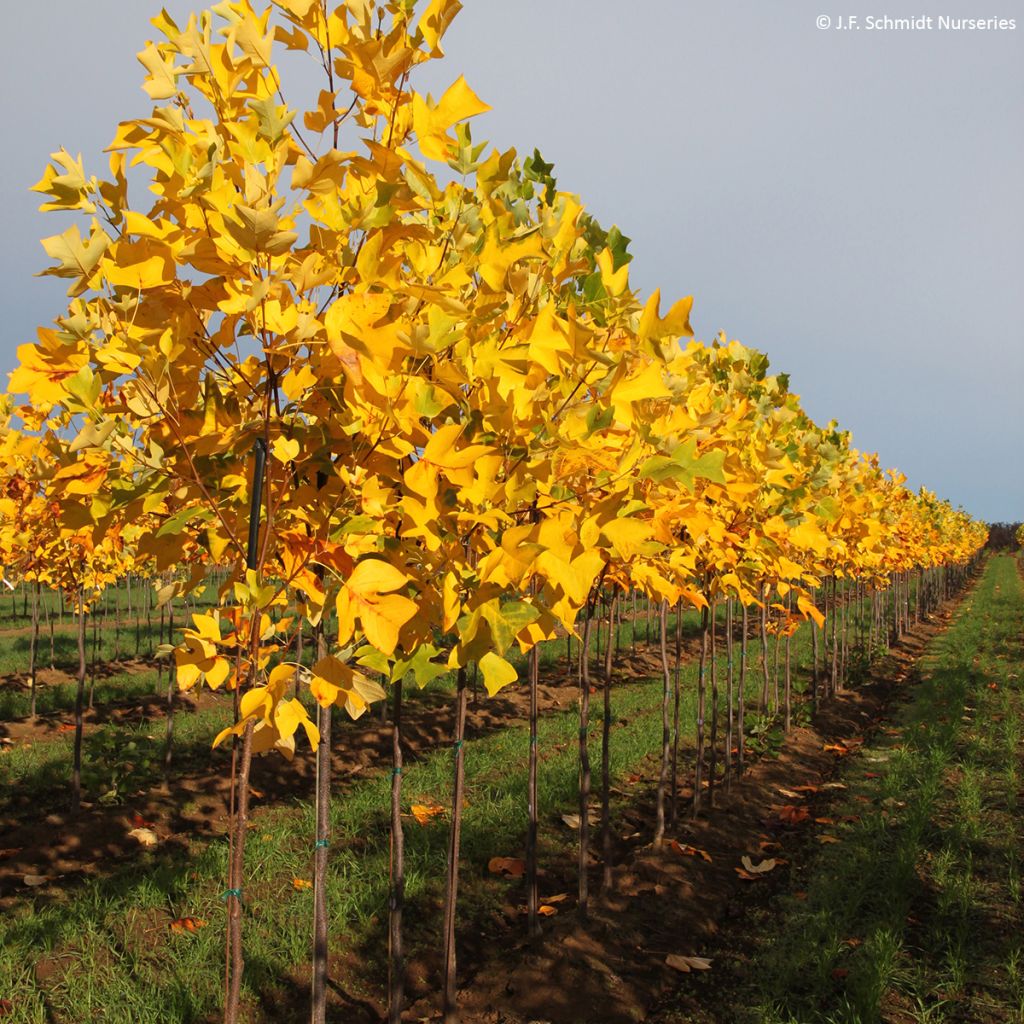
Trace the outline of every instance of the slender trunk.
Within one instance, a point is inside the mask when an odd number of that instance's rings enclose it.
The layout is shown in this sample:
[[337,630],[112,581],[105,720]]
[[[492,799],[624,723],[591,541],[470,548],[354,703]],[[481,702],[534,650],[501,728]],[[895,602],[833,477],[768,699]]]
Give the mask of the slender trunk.
[[[528,789],[527,797],[528,808],[528,825],[526,861],[528,935],[534,937],[540,934],[538,884],[537,875],[538,811],[538,706],[539,650],[536,644],[529,650],[528,659],[529,712]],[[584,637],[580,655],[582,665],[587,659],[586,642]]]
[[830,696],[834,696],[838,691],[838,617],[837,577],[832,576],[832,605],[831,658]]
[[40,585],[37,580],[32,586],[32,629],[30,642],[29,663],[30,695],[30,717],[35,720],[37,712],[37,681],[36,660],[39,632],[39,607]]
[[96,671],[98,638],[97,627],[98,623],[95,613],[90,616],[92,623],[92,639],[91,652],[90,675],[90,682],[88,696],[88,708],[92,711],[94,704],[94,695]]
[[[579,687],[580,696],[578,745],[579,753],[578,801],[579,807],[578,850],[578,907],[581,918],[586,919],[589,909],[589,804],[591,784],[591,769],[589,755],[589,725],[590,681],[589,658],[585,656],[581,661]],[[597,597],[593,596],[585,605],[583,643],[585,653],[589,648],[589,639],[594,623],[594,613]],[[597,622],[598,636],[600,632],[600,618]]]
[[[601,831],[603,870],[602,875],[602,888],[606,891],[610,891],[613,884],[612,863],[612,847],[610,813],[610,781],[611,777],[610,760],[611,706],[612,651],[610,645],[606,652],[604,667],[603,691],[602,748],[602,792]],[[614,591],[611,603],[610,617],[614,618],[618,604],[618,591]]]
[[388,1016],[389,1024],[401,1024],[401,1020],[404,998],[404,966],[402,920],[404,905],[404,831],[401,819],[401,778],[403,763],[401,743],[402,679],[398,679],[394,684],[393,699],[392,774],[391,797],[391,882],[389,906],[389,989]]
[[[791,645],[790,624],[788,620],[786,626],[784,673],[784,730],[787,734],[792,730],[791,681]],[[787,594],[787,617],[792,614],[792,593]]]
[[230,855],[228,888],[226,892],[229,967],[227,991],[225,1006],[225,1024],[237,1024],[242,980],[245,962],[242,941],[242,923],[244,864],[245,845],[248,831],[249,783],[252,755],[252,736],[255,723],[254,719],[248,719],[243,733],[236,789],[232,842]]
[[[314,854],[313,941],[311,1005],[311,1024],[325,1024],[328,974],[329,926],[327,895],[327,876],[330,835],[330,815],[332,780],[332,705],[318,708],[318,724],[320,739],[316,753],[315,805],[316,809]],[[317,628],[317,660],[327,654],[322,627]]]
[[[819,628],[816,622],[812,619],[809,624],[811,634],[812,648],[811,699],[812,713],[816,713],[818,704],[818,693],[820,680],[819,675],[819,639],[818,634]],[[817,606],[817,587],[811,590],[811,601]]]
[[733,599],[728,598],[726,608],[726,658],[727,680],[727,728],[724,761],[725,779],[727,790],[731,787],[731,783],[733,763],[732,757],[734,740],[734,692],[733,647],[734,643],[733,630],[734,623],[733,616]]
[[781,706],[779,684],[780,660],[781,632],[780,633],[781,621],[781,616],[777,624],[774,638],[773,667],[772,706],[772,712],[777,715]]
[[48,628],[49,636],[50,660],[50,666],[51,672],[55,667],[55,640],[54,617],[48,603],[44,601],[44,611]]
[[464,780],[464,744],[467,701],[467,674],[464,666],[458,669],[453,752],[453,779],[451,821],[449,839],[444,917],[443,1014],[444,1024],[458,1024],[456,972],[457,968],[455,935]]
[[671,679],[667,651],[667,616],[668,602],[663,600],[660,604],[659,626],[660,640],[660,651],[663,679],[662,704],[662,755],[657,789],[655,845],[659,845],[663,840],[666,822],[666,794],[669,776],[671,746],[670,713]]
[[680,740],[681,671],[682,633],[682,604],[680,600],[676,606],[675,639],[675,662],[673,680],[673,714],[671,768],[670,806],[669,817],[671,823],[675,824],[678,818],[678,759]]
[[770,682],[768,656],[767,609],[767,587],[762,585],[761,596],[760,619],[760,635],[762,679],[762,687],[760,703],[760,714],[765,715],[768,711],[769,690]]
[[705,696],[705,675],[707,658],[709,613],[706,606],[702,613],[702,618],[698,672],[696,731],[696,753],[695,776],[693,799],[693,813],[695,817],[700,812],[703,779]]
[[744,769],[745,755],[745,693],[747,669],[748,615],[748,606],[744,603],[741,610],[741,628],[740,671],[738,689],[737,729],[737,773],[741,775]]
[[78,623],[77,638],[79,659],[75,707],[75,727],[72,774],[72,814],[79,814],[81,803],[81,769],[82,757],[84,694],[86,675],[86,624],[84,598],[84,588],[80,587],[78,594]]
[[709,809],[714,808],[717,770],[718,714],[717,634],[717,601],[712,601],[710,617],[711,621],[710,644],[711,707],[710,754],[708,796],[708,803]]
[[[170,661],[168,667],[168,676],[166,696],[166,726],[164,760],[164,773],[165,781],[169,786],[173,754],[173,742],[175,699],[175,673]],[[169,619],[168,630],[169,634],[168,643],[173,635],[173,597],[168,605],[169,613]]]

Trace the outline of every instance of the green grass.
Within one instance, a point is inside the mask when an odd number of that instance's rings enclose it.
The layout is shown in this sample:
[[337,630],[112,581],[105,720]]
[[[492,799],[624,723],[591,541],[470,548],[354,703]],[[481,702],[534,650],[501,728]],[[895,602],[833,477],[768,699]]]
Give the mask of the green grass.
[[[163,1024],[203,1020],[219,1006],[222,980],[224,905],[220,899],[226,873],[226,841],[184,837],[95,879],[17,901],[0,925],[0,989],[14,1006],[11,1022],[151,1021]],[[294,1003],[292,982],[310,956],[311,895],[293,888],[293,877],[311,878],[313,811],[308,798],[259,813],[247,850],[245,986],[250,1005]],[[500,926],[497,913],[507,898],[523,902],[518,887],[486,873],[490,856],[522,854],[526,822],[526,760],[529,747],[526,727],[517,725],[469,739],[466,746],[466,809],[463,828],[460,926],[468,936],[486,935]],[[390,774],[381,772],[350,781],[334,800],[329,889],[333,949],[350,951],[362,966],[366,991],[379,991],[385,976]],[[540,723],[541,864],[571,866],[575,833],[560,822],[560,814],[576,806],[578,715],[571,708],[545,716]],[[422,828],[410,820],[407,830],[407,941],[413,952],[437,949],[447,833],[444,821]],[[661,682],[658,678],[615,687],[612,773],[617,781],[657,757],[661,742]],[[98,730],[90,738],[106,771],[129,753],[140,774],[118,785],[118,793],[151,782],[159,769],[152,756],[162,738],[141,722],[138,729]],[[449,746],[407,763],[403,773],[404,804],[433,801],[447,805],[453,765]],[[15,780],[23,795],[55,786],[69,754],[64,740],[49,743],[32,766],[24,762]],[[177,742],[197,758],[209,755],[213,711],[179,716]],[[694,719],[696,665],[684,668],[682,720],[686,736]],[[806,626],[793,644],[797,689],[804,685],[810,645]],[[208,919],[209,926],[194,934],[170,935],[167,924],[179,915]],[[592,702],[591,758],[599,764],[601,711],[599,698]],[[779,748],[779,727],[765,725],[757,741],[768,754]],[[761,686],[753,644],[747,698],[751,707]],[[261,774],[288,770],[279,760],[264,759],[254,767],[254,784],[259,787]],[[564,641],[548,645],[545,657],[555,669],[565,649]],[[625,623],[622,654],[628,658],[630,623]],[[215,763],[226,771],[226,753],[215,752]],[[685,623],[688,633],[697,627],[692,614]],[[724,692],[724,657],[718,660]],[[687,759],[682,769],[684,780],[692,769]],[[440,711],[447,728],[450,709]]]
[[[880,735],[844,772],[846,804],[834,813],[860,816],[838,832],[843,842],[821,847],[800,885],[806,899],[784,895],[754,924],[754,956],[743,965],[748,988],[735,1001],[752,1009],[734,1019],[767,1024],[872,1024],[882,1020],[973,1023],[1024,1021],[1024,909],[1021,904],[1020,849],[1024,833],[1018,809],[1024,691],[1020,680],[1024,637],[1024,590],[1013,558],[993,557],[977,589],[966,599],[950,629],[933,642],[921,667],[921,677],[900,719],[902,736]],[[865,777],[864,766],[881,775],[879,779]]]

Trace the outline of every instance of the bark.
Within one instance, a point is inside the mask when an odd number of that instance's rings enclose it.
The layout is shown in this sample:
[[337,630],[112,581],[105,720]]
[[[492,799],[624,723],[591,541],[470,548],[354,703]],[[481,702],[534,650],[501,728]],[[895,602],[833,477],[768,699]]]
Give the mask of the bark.
[[[602,758],[602,787],[601,834],[603,867],[602,878],[602,888],[606,891],[610,891],[613,885],[612,862],[612,847],[610,813],[611,772],[610,767],[611,703],[612,651],[610,645],[606,652],[603,680]],[[610,617],[614,618],[618,602],[618,594],[616,590],[611,601]]]
[[452,805],[448,852],[444,923],[443,1004],[442,1009],[444,1024],[458,1024],[458,1012],[456,1003],[457,987],[457,967],[455,934],[464,782],[464,745],[467,702],[467,673],[463,666],[458,670],[454,728]]
[[671,740],[669,710],[670,712],[671,679],[667,651],[667,601],[661,601],[660,606],[660,652],[663,677],[662,714],[662,756],[657,790],[655,845],[659,845],[663,840],[666,822],[666,793],[668,782],[670,764]]
[[404,999],[404,965],[402,919],[404,907],[404,832],[401,816],[401,777],[403,762],[401,743],[402,682],[400,678],[394,685],[393,698],[392,775],[391,798],[391,884],[389,904],[389,1024],[400,1024]]

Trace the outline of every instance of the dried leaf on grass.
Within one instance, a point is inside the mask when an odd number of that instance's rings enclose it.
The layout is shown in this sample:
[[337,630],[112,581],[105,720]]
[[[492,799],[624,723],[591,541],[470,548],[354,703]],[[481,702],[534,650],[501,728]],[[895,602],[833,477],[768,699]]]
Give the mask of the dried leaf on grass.
[[712,963],[711,959],[702,957],[671,954],[664,959],[666,964],[676,970],[684,973],[688,973],[694,970],[710,970]]
[[46,884],[51,880],[51,876],[45,875],[29,874],[25,874],[22,880],[25,885],[31,887],[38,887]]
[[427,805],[417,804],[411,805],[411,812],[416,821],[422,826],[426,826],[434,819],[446,813],[446,808],[440,805],[434,804]]
[[172,921],[169,926],[171,931],[175,933],[194,932],[201,928],[206,927],[207,921],[193,917],[184,917]]
[[808,820],[810,816],[809,810],[805,807],[800,807],[793,805],[786,805],[782,806],[774,805],[771,808],[772,812],[777,816],[778,820],[785,824],[794,825]]
[[698,857],[709,863],[713,862],[711,855],[704,850],[687,844],[683,844],[674,839],[670,839],[669,845],[672,850],[682,856]]
[[144,847],[151,847],[157,845],[159,840],[157,835],[152,829],[146,828],[135,828],[128,832],[128,836],[135,839]]
[[309,890],[313,888],[313,883],[312,881],[294,877],[292,882],[293,888],[297,891]]
[[[580,826],[581,819],[579,814],[567,813],[561,815],[561,821],[571,829],[578,830]],[[596,825],[600,823],[600,814],[594,809],[588,810],[588,823],[591,825]]]
[[526,869],[525,861],[520,858],[504,857],[498,856],[490,859],[488,863],[488,869],[491,873],[504,875],[516,878],[523,876]]
[[744,869],[753,874],[763,874],[771,871],[777,866],[778,861],[772,858],[766,859],[756,864],[754,864],[749,856],[744,855],[741,859],[741,863]]

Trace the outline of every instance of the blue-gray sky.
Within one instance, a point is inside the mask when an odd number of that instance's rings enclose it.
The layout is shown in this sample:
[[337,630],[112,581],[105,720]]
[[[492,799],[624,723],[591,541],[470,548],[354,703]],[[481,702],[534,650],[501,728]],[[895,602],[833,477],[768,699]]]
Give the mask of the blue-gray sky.
[[[693,293],[696,334],[708,340],[719,330],[769,353],[774,369],[788,371],[810,414],[821,423],[833,417],[852,430],[856,444],[980,517],[992,520],[1024,518],[1024,319],[1021,315],[1024,269],[1024,5],[1018,0],[975,1],[730,0],[467,0],[446,39],[447,59],[425,69],[417,87],[438,93],[461,72],[494,110],[474,122],[474,137],[529,153],[536,145],[555,166],[560,187],[577,193],[604,224],[617,223],[633,240],[632,280],[646,292],[660,286],[664,300]],[[5,8],[5,59],[0,68],[7,144],[1,172],[8,210],[0,273],[4,322],[0,369],[13,369],[16,347],[63,310],[63,284],[31,275],[46,264],[38,239],[65,229],[63,216],[37,213],[38,196],[27,191],[58,146],[84,154],[87,172],[106,173],[105,147],[120,119],[149,112],[135,53],[154,33],[146,20],[158,7],[143,0],[54,0]],[[939,16],[1016,19],[1016,29],[958,30],[940,27]],[[311,70],[284,87],[289,104],[302,107],[320,86]],[[932,28],[871,28],[867,18],[932,16]],[[202,4],[167,0],[175,18]]]

